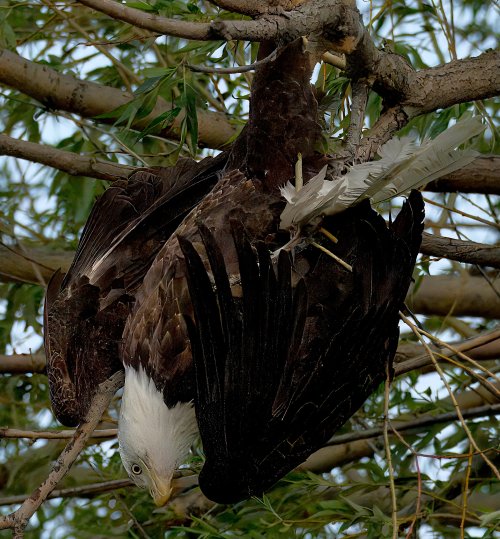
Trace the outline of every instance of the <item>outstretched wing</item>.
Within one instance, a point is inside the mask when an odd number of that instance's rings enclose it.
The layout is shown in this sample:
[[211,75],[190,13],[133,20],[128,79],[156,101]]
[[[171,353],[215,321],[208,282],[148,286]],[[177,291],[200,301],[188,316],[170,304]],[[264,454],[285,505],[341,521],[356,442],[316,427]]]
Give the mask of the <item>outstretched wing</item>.
[[354,267],[351,273],[312,247],[297,255],[294,263],[297,268],[307,262],[308,269],[295,287],[291,285],[296,280],[288,255],[280,254],[276,275],[269,255],[260,244],[254,251],[238,227],[233,230],[239,260],[241,295],[230,284],[236,277],[227,275],[222,256],[210,233],[203,229],[202,235],[213,278],[213,285],[199,255],[189,242],[180,239],[188,270],[188,282],[196,323],[187,323],[192,344],[197,387],[196,412],[206,457],[199,484],[208,497],[218,502],[229,503],[262,493],[321,446],[362,404],[384,378],[387,366],[395,353],[398,337],[398,314],[410,281],[421,234],[423,214],[421,196],[415,192],[411,197],[390,228],[366,203],[326,222],[340,240],[335,252]]
[[134,301],[135,293],[157,252],[187,214],[215,184],[227,157],[221,154],[217,159],[208,158],[200,163],[190,160],[182,160],[175,168],[138,171],[127,180],[115,182],[96,202],[85,226],[72,266],[64,277],[57,271],[49,284],[46,295],[44,337],[52,405],[57,418],[65,425],[76,425],[86,414],[91,399],[99,383],[121,368],[118,351],[125,320]]

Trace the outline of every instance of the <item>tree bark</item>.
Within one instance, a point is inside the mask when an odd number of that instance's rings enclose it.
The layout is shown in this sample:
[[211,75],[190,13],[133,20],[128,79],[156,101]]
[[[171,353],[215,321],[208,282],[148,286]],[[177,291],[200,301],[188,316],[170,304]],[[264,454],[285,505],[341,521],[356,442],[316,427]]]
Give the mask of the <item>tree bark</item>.
[[414,312],[421,314],[448,316],[475,316],[495,319],[500,317],[500,282],[496,281],[491,284],[483,277],[471,276],[465,273],[458,277],[445,275],[433,276],[426,276],[418,283],[416,293],[413,292],[415,285],[411,287],[406,300],[408,307]]
[[0,133],[0,155],[12,156],[38,163],[63,171],[76,176],[85,176],[93,178],[111,181],[121,178],[126,178],[137,168],[135,167],[122,165],[108,161],[82,156],[78,154],[43,145],[21,140],[15,139]]
[[500,157],[492,155],[478,157],[475,161],[459,170],[445,176],[429,184],[425,188],[426,191],[442,192],[456,192],[469,193],[492,194],[500,195]]
[[475,264],[500,269],[500,247],[493,245],[481,244],[474,242],[453,239],[429,234],[424,232],[420,249],[420,253],[436,257],[459,261],[465,263]]

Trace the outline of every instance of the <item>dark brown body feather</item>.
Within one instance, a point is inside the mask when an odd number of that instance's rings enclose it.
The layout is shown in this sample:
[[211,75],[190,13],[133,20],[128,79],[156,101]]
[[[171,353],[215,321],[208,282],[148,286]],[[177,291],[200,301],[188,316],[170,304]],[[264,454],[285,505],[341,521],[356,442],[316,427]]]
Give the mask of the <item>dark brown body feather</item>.
[[118,352],[125,321],[134,302],[136,291],[156,254],[184,217],[214,185],[226,159],[225,154],[215,159],[209,158],[200,163],[190,160],[182,160],[176,167],[168,169],[162,168],[136,172],[127,180],[114,183],[95,204],[83,232],[72,266],[64,277],[57,271],[48,286],[45,307],[45,347],[52,405],[56,417],[64,424],[70,426],[78,424],[84,417],[99,383],[122,367]]

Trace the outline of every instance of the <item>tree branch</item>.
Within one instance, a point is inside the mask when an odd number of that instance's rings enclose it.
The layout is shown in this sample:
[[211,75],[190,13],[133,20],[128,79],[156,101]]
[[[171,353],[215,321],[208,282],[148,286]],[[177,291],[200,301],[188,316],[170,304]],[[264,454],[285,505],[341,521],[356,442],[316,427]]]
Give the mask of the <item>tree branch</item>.
[[[326,446],[311,455],[299,468],[307,470],[317,473],[328,473],[332,468],[367,457],[372,456],[375,450],[374,444],[370,442],[371,438],[363,439],[362,436],[365,431],[349,433],[340,436],[345,436],[345,440],[338,445]],[[458,394],[456,398],[463,415],[474,409],[480,412],[485,407],[500,406],[497,401],[492,403],[490,393],[482,387],[478,388]],[[445,406],[450,406],[450,399],[447,398],[440,401],[440,407]],[[403,420],[401,417],[392,421],[393,428],[397,421],[406,422],[414,420]],[[352,435],[352,441],[348,441]],[[339,439],[338,435],[334,439]],[[431,416],[427,416],[430,420]]]
[[29,520],[66,474],[71,466],[83,449],[87,440],[95,429],[114,394],[123,384],[124,375],[121,371],[116,373],[108,380],[100,385],[97,393],[94,397],[86,419],[77,429],[73,438],[67,445],[55,463],[52,470],[46,480],[35,490],[31,496],[24,501],[20,508],[10,514],[0,518],[0,529],[12,528],[14,532],[14,538],[21,538]]
[[[500,283],[491,285],[482,277],[464,275],[460,277],[452,276],[424,276],[415,295],[410,288],[407,302],[412,311],[423,314],[466,316],[478,316],[490,318],[500,318]],[[10,248],[0,245],[0,277],[5,281],[37,283],[40,275],[47,282],[58,267],[64,272],[69,268],[74,254],[66,251],[57,251],[46,248]],[[488,253],[492,256],[491,265],[497,265],[498,249],[471,242],[464,242],[465,248],[461,248],[460,240],[452,240],[439,255],[472,263],[489,264]],[[424,249],[434,249],[437,243],[449,241],[433,236],[431,244],[424,242]]]
[[[0,280],[5,281],[9,281],[41,284],[45,285],[56,270],[60,268],[65,273],[70,266],[74,256],[74,252],[69,251],[55,250],[48,248],[29,248],[22,246],[14,246],[12,247],[0,244]],[[40,276],[45,282],[40,283]]]
[[417,292],[413,294],[414,285],[411,287],[406,300],[408,306],[414,313],[447,316],[475,316],[489,318],[500,318],[500,282],[488,283],[485,278],[463,274],[459,277],[443,275],[433,276],[424,276],[418,286]]
[[492,155],[479,157],[470,164],[429,184],[425,188],[426,191],[440,192],[453,192],[472,193],[493,194],[500,195],[500,157]]
[[[465,354],[470,358],[479,361],[498,359],[500,356],[500,328],[495,329],[459,343],[453,343],[449,345],[453,348],[431,346],[432,350],[452,358],[456,356],[456,351]],[[414,370],[424,368],[433,364],[432,360],[422,345],[412,344],[403,344],[398,347],[395,359],[395,376],[400,376]]]
[[85,176],[98,179],[113,181],[119,178],[126,178],[136,169],[133,167],[93,158],[85,157],[75,153],[61,150],[48,146],[16,139],[0,133],[0,155],[4,155],[16,157],[45,165],[68,173],[77,176]]
[[[35,63],[5,49],[0,48],[0,82],[17,90],[37,100],[50,109],[56,109],[74,113],[86,118],[90,118],[110,112],[132,100],[134,96],[130,93],[96,83],[83,81],[72,76],[59,73],[45,65]],[[213,148],[221,148],[236,134],[236,130],[228,121],[224,114],[216,112],[197,110],[199,138],[204,145]],[[141,130],[155,118],[173,107],[159,98],[153,110],[147,117],[133,122],[132,127]],[[170,127],[163,129],[160,134],[168,138],[179,138],[183,114],[179,114]],[[113,119],[108,120],[100,119],[104,123],[113,123]],[[111,3],[120,6],[115,1]]]
[[[458,416],[456,412],[448,412],[432,416],[430,414],[422,416],[410,421],[391,421],[388,430],[393,435],[395,431],[402,432],[413,430],[420,430],[433,425],[442,423],[446,423],[458,420]],[[383,435],[384,428],[381,426],[348,433],[332,437],[325,446],[333,446],[360,440],[364,440],[379,437]],[[462,412],[463,418],[468,419],[480,417],[493,416],[500,414],[500,404],[490,404],[468,409]]]
[[331,35],[326,38],[341,50],[345,49],[344,38],[363,33],[359,20],[359,12],[348,5],[353,3],[345,0],[312,0],[291,10],[277,14],[268,14],[257,20],[238,21],[234,20],[218,20],[207,23],[187,22],[176,19],[171,19],[128,7],[113,0],[80,0],[81,3],[113,18],[153,32],[181,38],[199,40],[227,40],[262,41],[266,40],[289,41],[314,33],[322,34],[325,29],[332,29]]
[[261,0],[210,0],[211,3],[224,10],[245,15],[254,16],[264,14],[270,12],[270,5],[268,2]]
[[36,373],[45,373],[46,363],[45,355],[41,353],[35,354],[0,355],[0,374],[13,374]]
[[443,65],[413,73],[408,81],[402,103],[406,112],[410,118],[442,108],[446,108],[461,103],[494,97],[500,94],[500,50],[490,50],[476,57],[455,60]]
[[493,97],[500,94],[500,51],[489,51],[477,57],[453,61],[442,66],[414,71],[400,55],[379,51],[365,32],[356,50],[348,59],[348,72],[355,80],[359,77],[374,77],[373,88],[384,98],[384,109],[380,117],[367,135],[362,140],[358,156],[363,161],[373,159],[379,147],[393,136],[395,132],[403,127],[414,117],[456,104]]
[[488,266],[493,268],[500,269],[500,247],[493,245],[482,244],[474,242],[452,239],[429,234],[424,232],[420,249],[420,253],[440,258],[444,258],[470,264],[477,264],[483,266]]
[[[78,487],[76,487],[54,490],[44,499],[66,498],[71,497],[83,497],[81,498],[93,497],[100,494],[126,487],[135,486],[130,479],[120,479],[85,485]],[[27,500],[27,495],[17,495],[0,498],[0,506],[19,504],[21,504]]]
[[[42,439],[65,439],[72,438],[75,434],[76,430],[66,430],[34,431],[6,428],[0,428],[0,438],[29,439],[35,440]],[[103,438],[107,439],[117,436],[117,429],[104,429],[100,430],[95,430],[90,437],[94,438]]]
[[[477,361],[485,361],[500,358],[500,329],[496,329],[467,340],[449,344],[456,350]],[[431,360],[421,345],[414,343],[403,343],[398,347],[394,361],[396,363],[395,374],[399,376],[416,369],[422,369],[432,364]],[[0,355],[0,374],[45,373],[45,355],[40,353],[33,355],[26,354],[12,355]],[[435,347],[436,352],[449,355],[452,359],[457,354],[447,347],[440,348]],[[58,434],[75,431],[50,431]],[[52,437],[67,437],[66,434]],[[101,432],[96,430],[94,434]]]

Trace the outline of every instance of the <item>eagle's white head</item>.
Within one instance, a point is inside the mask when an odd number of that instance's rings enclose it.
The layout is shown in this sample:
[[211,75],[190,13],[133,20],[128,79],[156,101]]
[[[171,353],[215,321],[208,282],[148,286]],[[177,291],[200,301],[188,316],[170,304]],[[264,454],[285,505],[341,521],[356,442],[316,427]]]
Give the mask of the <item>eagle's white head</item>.
[[118,433],[119,449],[123,465],[133,482],[140,487],[148,488],[157,506],[162,506],[167,502],[172,492],[171,482],[175,471],[185,460],[198,432],[193,403],[179,403],[171,409],[164,402],[162,393],[158,391],[152,379],[147,376],[143,369],[136,370],[130,367],[125,367],[125,381],[120,413]]

